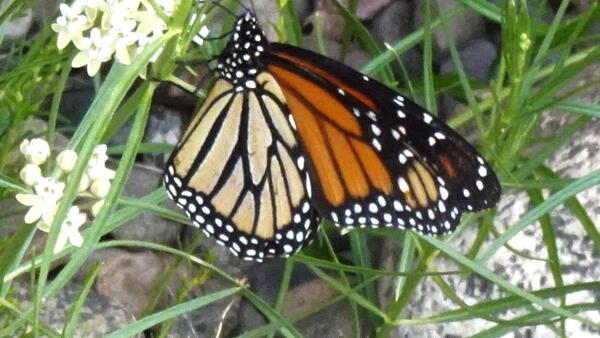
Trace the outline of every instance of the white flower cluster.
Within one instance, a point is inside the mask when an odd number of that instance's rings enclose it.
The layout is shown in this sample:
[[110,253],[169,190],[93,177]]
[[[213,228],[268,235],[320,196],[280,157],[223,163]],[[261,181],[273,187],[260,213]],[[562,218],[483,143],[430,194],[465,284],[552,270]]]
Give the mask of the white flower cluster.
[[[68,149],[60,152],[56,158],[58,172],[57,177],[44,177],[39,166],[47,161],[51,154],[49,145],[44,139],[25,140],[20,144],[20,149],[27,162],[20,172],[20,178],[28,186],[32,188],[32,192],[25,194],[17,194],[16,198],[21,204],[30,207],[24,218],[26,223],[30,224],[36,222],[39,230],[49,232],[58,205],[63,195],[65,184],[61,179],[71,172],[77,159],[77,152]],[[106,153],[107,147],[103,144],[96,147],[80,182],[79,191],[79,196],[92,198],[94,202],[91,208],[91,212],[93,216],[97,215],[102,206],[110,188],[110,180],[114,178],[115,172],[105,166],[108,157]],[[79,206],[72,206],[69,211],[61,227],[54,251],[56,253],[62,250],[68,241],[75,246],[81,246],[83,239],[78,229],[85,223],[87,218],[85,213],[81,212]]]
[[[60,15],[52,26],[53,30],[58,33],[57,43],[58,49],[64,49],[71,41],[79,51],[72,61],[72,66],[76,68],[86,66],[88,75],[92,76],[97,73],[102,63],[110,60],[114,56],[119,63],[129,64],[132,58],[141,52],[143,48],[163,35],[168,27],[147,0],[74,0],[70,6],[64,3],[60,4]],[[175,5],[175,0],[153,0],[167,16],[171,16]],[[205,25],[194,39],[197,44],[202,44],[209,32]],[[156,60],[157,52],[152,61]]]

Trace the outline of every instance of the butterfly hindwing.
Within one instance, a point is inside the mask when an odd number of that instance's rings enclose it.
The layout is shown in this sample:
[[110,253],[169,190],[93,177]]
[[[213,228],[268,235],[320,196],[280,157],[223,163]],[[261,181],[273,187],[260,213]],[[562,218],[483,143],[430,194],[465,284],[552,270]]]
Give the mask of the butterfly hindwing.
[[[303,126],[298,122],[300,137],[305,144],[320,140],[320,144],[311,146],[322,151],[313,153],[308,146],[308,156],[314,168],[317,194],[311,199],[322,216],[341,226],[391,226],[413,228],[424,233],[442,234],[452,231],[458,224],[461,212],[480,210],[491,206],[498,199],[499,187],[497,179],[487,164],[462,137],[416,104],[380,83],[342,64],[309,51],[282,44],[272,44],[273,62],[268,68],[280,82],[288,96],[298,96],[296,100],[310,106],[318,126],[317,131],[303,133]],[[307,82],[322,90],[311,103],[306,97]],[[335,117],[326,111],[329,106],[337,106]],[[294,108],[302,105],[289,103],[294,117],[298,115]],[[323,164],[322,158],[329,158],[329,163]]]

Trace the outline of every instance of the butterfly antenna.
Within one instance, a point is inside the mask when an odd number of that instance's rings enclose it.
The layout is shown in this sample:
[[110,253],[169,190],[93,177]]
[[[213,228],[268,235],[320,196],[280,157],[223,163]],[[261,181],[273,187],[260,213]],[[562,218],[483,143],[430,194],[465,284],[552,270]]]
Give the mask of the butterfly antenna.
[[232,10],[220,3],[216,1],[211,1],[214,6],[213,8],[217,7],[224,11],[225,12],[233,17],[237,17],[237,16]]
[[242,0],[237,0],[237,2],[241,8],[242,7],[245,11],[249,11],[250,9],[246,6],[244,4]]
[[230,30],[218,36],[210,37],[205,38],[204,40],[209,41],[213,41],[222,39],[229,36],[233,31],[233,29]]

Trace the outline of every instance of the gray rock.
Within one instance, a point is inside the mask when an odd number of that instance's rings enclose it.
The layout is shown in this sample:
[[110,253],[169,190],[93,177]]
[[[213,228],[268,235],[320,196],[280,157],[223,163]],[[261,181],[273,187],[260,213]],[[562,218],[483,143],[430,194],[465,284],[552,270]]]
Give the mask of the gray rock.
[[313,1],[309,0],[294,0],[294,7],[300,23],[304,22],[314,9],[314,5]]
[[4,28],[4,32],[6,40],[13,40],[24,39],[31,28],[33,24],[33,14],[32,10],[28,8],[23,11],[18,17],[14,18],[8,22]]
[[[462,62],[465,73],[470,77],[474,78],[482,82],[486,82],[488,81],[491,68],[498,56],[496,47],[490,42],[486,40],[477,38],[469,41],[459,50],[460,57]],[[456,74],[454,63],[449,56],[446,61],[441,64],[440,69],[441,74]]]
[[59,14],[59,4],[64,1],[58,0],[37,0],[35,6],[32,6],[34,16],[34,20],[42,26],[45,26],[55,21]]
[[357,17],[361,20],[367,20],[371,19],[378,13],[383,10],[391,3],[393,4],[391,6],[401,1],[392,2],[392,0],[370,0],[368,1],[358,1],[356,12]]
[[[117,302],[101,295],[91,288],[79,315],[78,324],[75,331],[75,337],[103,337],[109,333],[125,326],[134,321],[134,318]],[[72,306],[81,293],[82,284],[72,281],[58,291],[55,297],[49,300],[39,312],[39,319],[44,323],[56,331],[61,332],[69,315]],[[24,309],[31,306],[31,298],[30,294],[31,286],[26,282],[20,281],[13,284],[14,291],[13,295],[18,300],[20,308]]]
[[[255,266],[256,263],[242,260],[233,254],[224,246],[220,245],[212,238],[206,238],[202,232],[202,231],[194,227],[190,226],[184,228],[184,234],[182,237],[184,241],[184,245],[188,245],[191,243],[199,243],[193,251],[196,256],[201,257],[206,257],[211,252],[211,259],[214,254],[214,261],[211,263],[221,269],[233,277],[238,279],[245,278],[247,271]],[[199,236],[203,238],[200,239],[196,238]]]
[[[261,264],[257,264],[248,270],[247,280],[250,287],[259,297],[270,304],[274,304],[281,282],[285,266],[285,259],[271,259]],[[250,302],[243,300],[240,306],[239,317],[240,315],[240,331],[246,331],[268,323],[264,317]],[[290,281],[290,288],[294,288],[309,283],[314,280],[315,276],[302,264],[295,264]],[[306,299],[302,296],[298,295],[299,298]]]
[[[144,212],[139,216],[113,230],[111,233],[116,239],[121,239],[147,241],[164,244],[176,244],[183,225],[163,218],[154,214]],[[125,187],[125,196],[140,197],[157,188],[162,177],[162,171],[157,169],[136,165],[133,170]],[[174,204],[169,201],[164,203],[175,209]]]
[[413,13],[414,11],[413,4],[401,1],[396,1],[388,6],[376,16],[374,17],[372,25],[372,33],[378,40],[392,44],[414,31],[414,18]]
[[[145,142],[154,143],[161,143],[174,145],[177,144],[183,132],[184,124],[183,113],[169,109],[161,109],[157,111],[154,111],[149,117],[145,137]],[[169,152],[165,154],[151,155],[144,155],[144,163],[160,168],[164,168],[170,154]],[[190,118],[191,114],[187,114],[186,118]]]
[[[372,33],[377,40],[386,43],[393,45],[406,36],[414,32],[414,4],[407,2],[397,1],[392,3],[388,6],[375,17],[371,26]],[[422,73],[422,53],[415,48],[411,49],[401,54],[400,58],[409,75],[416,75]],[[393,61],[392,65],[396,64]]]
[[[95,286],[98,293],[119,303],[130,313],[137,318],[141,317],[144,311],[154,300],[160,280],[175,261],[172,257],[154,253],[150,251],[146,251],[134,253],[121,250],[114,250],[104,253],[101,259],[103,264],[96,281]],[[167,293],[163,293],[162,297],[157,303],[158,308],[165,305],[169,299],[175,296],[182,280],[187,276],[186,265],[182,263],[173,274],[167,285]]]
[[[169,332],[169,337],[177,338],[198,337],[204,338],[221,337],[231,337],[233,332],[239,325],[239,305],[242,298],[238,293],[228,298],[213,303],[194,311],[185,314],[177,318]],[[193,296],[198,297],[216,292],[232,286],[218,278],[211,278],[205,282],[202,286],[194,291]]]
[[[323,39],[327,41],[326,46],[329,46],[328,40],[339,42],[345,27],[345,20],[333,4],[329,2],[317,1],[315,10],[305,21],[305,27],[312,27],[319,26]],[[309,32],[314,38],[317,30],[313,28]],[[306,40],[305,42],[305,48],[306,46]]]
[[[348,337],[352,336],[352,319],[349,304],[345,301],[339,301],[313,314],[298,321],[293,325],[306,337]],[[337,296],[337,291],[321,279],[316,279],[290,289],[284,301],[283,311],[283,315],[288,317],[304,313],[332,299]]]
[[[460,14],[453,17],[448,23],[449,29],[453,36],[455,44],[459,47],[468,41],[477,38],[485,38],[486,30],[484,18],[473,10],[467,9]],[[442,29],[439,27],[433,31],[433,41],[435,54],[434,57],[437,64],[441,63],[439,57],[446,55],[448,48],[448,43],[446,35]],[[459,1],[453,0],[440,0],[441,8],[437,9],[437,2],[432,2],[431,8],[432,18],[435,18],[437,13],[441,12],[446,13],[454,8],[460,6]],[[417,1],[417,7],[415,13],[416,26],[420,28],[423,24],[423,11],[424,1]]]
[[[547,262],[548,258],[539,223],[535,222],[511,239],[508,244],[522,255],[503,247],[487,262],[487,267],[513,284],[526,290],[534,290],[555,286]],[[600,280],[600,272],[597,252],[578,220],[566,207],[560,206],[551,212],[550,216],[555,233],[564,283],[569,284]],[[600,120],[593,120],[554,154],[546,164],[563,177],[581,177],[600,169],[600,139],[597,132],[600,128]],[[422,318],[458,307],[430,280],[424,279],[414,292],[403,316],[407,318]],[[469,336],[491,327],[494,323],[480,319],[459,322],[394,328],[391,337],[416,336],[420,337],[459,336]],[[507,296],[505,292],[493,284],[476,275],[470,275],[465,278],[461,276],[444,276],[444,280],[465,303],[471,304]],[[520,219],[532,206],[526,194],[518,191],[506,191],[497,206],[498,212],[494,222],[500,234]],[[600,210],[599,206],[600,186],[595,186],[578,194],[577,198],[597,225],[600,221]],[[556,134],[569,119],[569,115],[546,112],[543,117],[540,134],[549,136]],[[476,236],[475,226],[470,226],[447,243],[459,252],[467,253]],[[600,335],[600,331],[582,325],[578,321],[566,319],[566,335],[570,337],[588,337]],[[514,336],[525,335],[531,337],[548,337],[556,335],[546,326],[540,325],[521,329]],[[380,301],[387,304],[394,293],[394,281],[387,280],[379,284]],[[598,297],[590,292],[579,292],[566,296],[568,304],[587,302]],[[600,89],[596,85],[573,99],[585,102],[596,102],[600,96]],[[441,256],[433,262],[434,269],[440,271],[454,270],[460,268],[452,261]],[[389,241],[386,246],[394,248],[381,265],[385,268],[397,266],[397,243]],[[589,69],[580,81],[590,81],[600,76],[600,67],[596,66]],[[526,313],[521,309],[512,309],[499,316],[506,320]],[[581,315],[597,320],[597,313],[588,312]],[[527,257],[544,259],[531,259]]]
[[276,29],[277,24],[279,19],[279,11],[277,3],[273,1],[256,1],[244,0],[240,2],[242,2],[246,8],[252,9],[256,15],[261,27],[264,31],[266,36],[269,41],[278,41],[278,35]]

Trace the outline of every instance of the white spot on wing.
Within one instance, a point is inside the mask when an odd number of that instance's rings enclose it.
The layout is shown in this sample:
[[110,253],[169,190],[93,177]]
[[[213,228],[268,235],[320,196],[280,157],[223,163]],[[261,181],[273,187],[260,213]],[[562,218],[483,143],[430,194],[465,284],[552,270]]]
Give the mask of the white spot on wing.
[[423,113],[423,119],[425,123],[429,124],[432,120],[432,116],[426,113]]

